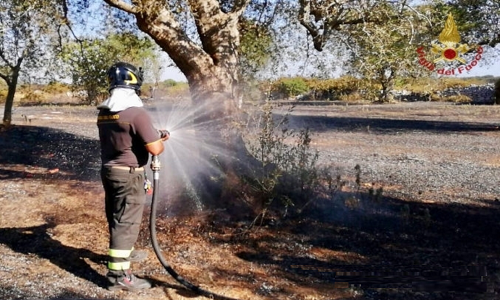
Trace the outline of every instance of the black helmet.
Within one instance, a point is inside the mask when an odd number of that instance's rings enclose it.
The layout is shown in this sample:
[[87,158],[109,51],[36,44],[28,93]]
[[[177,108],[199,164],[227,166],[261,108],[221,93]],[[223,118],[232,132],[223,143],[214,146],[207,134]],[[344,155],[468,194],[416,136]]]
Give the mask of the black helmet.
[[118,87],[136,89],[134,90],[139,91],[143,81],[143,73],[140,67],[138,71],[135,66],[124,62],[119,62],[112,65],[108,71],[109,90]]

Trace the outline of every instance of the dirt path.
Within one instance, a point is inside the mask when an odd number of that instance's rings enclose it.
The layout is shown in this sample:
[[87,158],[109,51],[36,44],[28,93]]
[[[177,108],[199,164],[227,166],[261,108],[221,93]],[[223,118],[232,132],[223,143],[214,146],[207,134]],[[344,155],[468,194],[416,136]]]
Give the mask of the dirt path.
[[[268,221],[257,230],[239,236],[250,220],[236,220],[220,211],[199,213],[195,216],[177,216],[160,221],[158,227],[160,243],[169,263],[190,281],[223,296],[236,299],[499,299],[500,245],[498,219],[500,207],[499,164],[500,133],[498,129],[500,108],[495,106],[458,106],[436,103],[409,103],[393,105],[301,107],[292,113],[291,124],[298,127],[311,126],[314,146],[321,151],[321,162],[333,164],[338,173],[350,181],[349,190],[318,202],[298,218]],[[149,251],[149,259],[133,266],[138,274],[154,280],[155,288],[139,293],[111,293],[104,288],[107,237],[98,172],[99,165],[94,110],[74,107],[54,108],[17,108],[13,129],[0,132],[0,208],[0,299],[205,299],[186,290],[167,275],[155,258],[150,245],[145,217],[139,247]],[[360,166],[362,183],[359,189],[353,181],[355,164]],[[383,196],[376,199],[367,192],[371,188],[383,187]],[[32,115],[31,122],[21,115]]]

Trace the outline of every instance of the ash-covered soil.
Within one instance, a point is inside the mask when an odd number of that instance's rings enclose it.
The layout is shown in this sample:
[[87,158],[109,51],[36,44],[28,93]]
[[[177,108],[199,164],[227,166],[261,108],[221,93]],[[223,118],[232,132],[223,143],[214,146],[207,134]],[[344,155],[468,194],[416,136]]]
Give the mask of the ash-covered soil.
[[[445,103],[422,102],[381,105],[331,106],[297,106],[290,115],[290,125],[295,128],[310,127],[312,134],[312,146],[320,151],[320,162],[333,168],[347,183],[343,190],[313,202],[298,216],[266,220],[261,226],[245,231],[251,220],[236,219],[221,210],[199,212],[195,215],[170,217],[158,221],[158,239],[167,259],[178,272],[190,281],[227,298],[242,299],[500,299],[499,178],[499,107],[487,105],[456,105]],[[102,201],[103,195],[98,175],[99,165],[95,108],[69,107],[18,107],[14,115],[14,127],[0,131],[0,207],[0,299],[205,299],[187,290],[169,277],[153,255],[147,229],[147,208],[138,248],[149,251],[148,260],[133,265],[136,274],[155,280],[155,288],[137,293],[107,291],[104,286],[107,233]]]

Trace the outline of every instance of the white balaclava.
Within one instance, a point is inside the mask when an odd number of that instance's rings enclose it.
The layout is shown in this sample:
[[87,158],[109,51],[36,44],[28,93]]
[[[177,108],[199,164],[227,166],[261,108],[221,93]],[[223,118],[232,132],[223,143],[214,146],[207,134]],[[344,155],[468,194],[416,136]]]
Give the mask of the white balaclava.
[[99,109],[108,109],[112,112],[118,112],[126,109],[132,107],[143,107],[143,103],[142,101],[134,89],[126,88],[118,88],[111,89],[110,93],[110,97],[101,104],[96,107]]

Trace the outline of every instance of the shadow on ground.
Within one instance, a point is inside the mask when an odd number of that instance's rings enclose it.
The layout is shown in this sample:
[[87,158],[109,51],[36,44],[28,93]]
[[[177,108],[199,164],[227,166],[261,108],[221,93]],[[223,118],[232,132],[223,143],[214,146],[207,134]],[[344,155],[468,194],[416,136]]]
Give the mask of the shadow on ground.
[[369,131],[375,133],[404,133],[410,131],[426,131],[436,133],[471,132],[476,132],[499,131],[499,123],[484,123],[464,122],[442,121],[406,120],[379,118],[364,118],[342,117],[314,116],[295,116],[290,116],[290,124],[294,127],[302,128],[307,127],[312,128],[316,131],[320,132],[327,131],[347,131],[351,132],[362,131]]
[[[261,229],[264,234],[246,236],[242,241],[247,247],[236,255],[252,263],[274,266],[282,276],[299,285],[314,283],[329,285],[333,288],[346,288],[357,289],[365,296],[354,299],[500,299],[500,231],[498,227],[498,216],[500,212],[500,203],[496,201],[485,207],[455,204],[438,205],[403,201],[399,199],[385,197],[373,203],[366,194],[356,208],[347,208],[342,203],[325,200],[316,203],[317,205],[304,212],[300,218],[291,218],[278,225],[268,225]],[[311,255],[307,247],[321,248],[340,254],[327,261]],[[280,250],[287,245],[304,245],[303,254],[300,250],[291,252]]]
[[[298,287],[319,284],[329,285],[332,289],[347,288],[361,291],[355,299],[499,299],[500,246],[499,203],[485,200],[483,206],[456,204],[435,204],[411,202],[386,196],[374,202],[365,194],[356,208],[347,208],[342,201],[320,200],[297,217],[288,219],[259,228],[256,234],[229,241],[225,238],[217,239],[215,234],[209,239],[215,243],[238,245],[237,257],[259,265],[271,266],[277,271],[272,275],[286,278]],[[59,167],[60,173],[33,175],[34,176],[57,176],[73,180],[94,180],[98,178],[99,156],[98,141],[43,127],[15,126],[0,133],[0,165],[5,166],[17,165],[41,167],[48,170]],[[24,228],[0,228],[0,242],[17,252],[26,254],[33,253],[48,260],[76,276],[92,281],[101,286],[104,279],[81,258],[100,260],[104,258],[90,251],[66,246],[51,238],[48,232],[54,225],[46,225]],[[498,130],[494,124],[329,117],[294,117],[295,121],[326,125],[325,130],[366,130],[367,126],[378,132],[420,130],[436,132],[468,132]],[[325,249],[338,254],[326,262],[306,250],[296,252],[298,245]],[[0,180],[27,177],[24,169],[0,168]],[[265,291],[270,296],[279,292],[270,288]],[[354,256],[358,259],[345,259],[345,254]],[[242,275],[235,269],[235,279]],[[286,250],[289,245],[293,246],[294,251]],[[214,227],[213,232],[222,230]],[[229,228],[235,224],[226,224]]]
[[48,223],[43,225],[30,227],[18,228],[0,228],[0,243],[7,246],[16,252],[26,254],[34,254],[41,258],[47,259],[52,263],[74,275],[83,279],[93,282],[97,285],[104,288],[106,287],[106,279],[85,262],[85,258],[99,264],[103,264],[107,260],[106,256],[97,254],[89,250],[67,246],[52,238],[49,231],[57,225]]
[[90,181],[99,180],[100,156],[99,141],[67,133],[61,130],[46,127],[24,126],[13,125],[7,129],[0,130],[0,165],[10,167],[0,169],[0,180],[7,180],[15,178],[37,177],[61,178],[72,180]]

